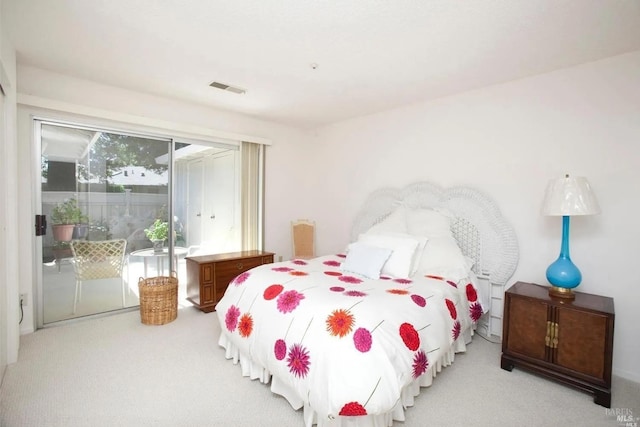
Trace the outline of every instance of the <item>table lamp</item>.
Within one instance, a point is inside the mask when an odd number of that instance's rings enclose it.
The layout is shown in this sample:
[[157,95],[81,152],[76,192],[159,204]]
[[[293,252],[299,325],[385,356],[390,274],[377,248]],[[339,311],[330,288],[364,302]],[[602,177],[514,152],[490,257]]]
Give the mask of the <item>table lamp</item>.
[[572,299],[575,297],[573,289],[581,283],[582,277],[580,270],[575,266],[571,260],[569,252],[569,233],[570,217],[576,215],[591,215],[600,213],[600,208],[593,192],[587,180],[583,177],[571,177],[567,174],[562,178],[549,180],[542,208],[542,214],[548,216],[563,216],[561,250],[558,259],[549,266],[546,271],[546,278],[552,286],[549,291],[549,296]]

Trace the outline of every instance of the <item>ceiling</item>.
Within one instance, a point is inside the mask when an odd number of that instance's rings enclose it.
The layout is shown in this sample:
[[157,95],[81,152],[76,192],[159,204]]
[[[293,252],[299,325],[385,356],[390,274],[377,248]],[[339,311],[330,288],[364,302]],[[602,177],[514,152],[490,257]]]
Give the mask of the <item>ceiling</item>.
[[[164,0],[1,0],[3,23],[21,65],[32,66],[100,83],[214,107],[303,128],[310,128],[415,102],[432,99],[521,78],[640,49],[640,0],[360,0],[354,1],[304,0]],[[208,87],[214,81],[246,89],[245,95]]]

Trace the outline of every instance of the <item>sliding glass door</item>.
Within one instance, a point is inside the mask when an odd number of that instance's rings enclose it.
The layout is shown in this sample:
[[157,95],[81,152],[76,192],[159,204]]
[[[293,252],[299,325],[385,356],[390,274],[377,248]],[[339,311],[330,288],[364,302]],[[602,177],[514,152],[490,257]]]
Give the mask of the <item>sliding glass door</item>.
[[262,249],[262,148],[257,146],[251,151],[244,148],[248,143],[226,143],[153,136],[51,121],[35,120],[35,132],[40,152],[40,212],[47,219],[46,234],[36,239],[42,262],[38,279],[38,326],[138,306],[138,282],[140,278],[177,273],[179,281],[179,301],[186,295],[186,256],[240,251],[244,249]]
[[152,243],[145,233],[156,225],[159,231],[169,220],[169,162],[159,162],[158,159],[167,158],[171,148],[172,140],[138,136],[46,122],[37,122],[41,143],[41,211],[48,221],[47,233],[42,239],[42,285],[41,290],[44,324],[138,305],[137,290],[138,264],[157,267],[161,258],[168,257],[168,253],[158,252],[155,260],[147,259],[148,252],[153,253]]

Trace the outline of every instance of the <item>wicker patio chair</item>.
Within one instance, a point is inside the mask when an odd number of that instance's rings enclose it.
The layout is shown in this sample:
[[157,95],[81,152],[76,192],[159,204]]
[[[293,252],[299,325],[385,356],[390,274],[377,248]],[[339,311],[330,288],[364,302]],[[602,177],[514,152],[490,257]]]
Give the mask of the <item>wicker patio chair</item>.
[[71,247],[73,255],[73,262],[76,279],[76,284],[73,313],[75,314],[77,303],[81,300],[82,286],[82,282],[92,280],[114,278],[119,278],[121,282],[122,292],[122,305],[125,306],[125,286],[123,272],[125,261],[125,254],[127,242],[124,238],[115,240],[95,241],[87,241],[75,240],[71,242]]

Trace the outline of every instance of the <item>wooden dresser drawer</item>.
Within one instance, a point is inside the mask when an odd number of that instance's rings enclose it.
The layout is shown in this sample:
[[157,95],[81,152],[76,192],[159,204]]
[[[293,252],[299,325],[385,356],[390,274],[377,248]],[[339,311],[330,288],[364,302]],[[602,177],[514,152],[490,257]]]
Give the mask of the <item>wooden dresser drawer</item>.
[[187,299],[202,311],[207,312],[213,311],[217,302],[221,299],[229,284],[235,277],[242,273],[260,265],[273,262],[274,253],[259,251],[244,251],[232,253],[187,257]]
[[216,276],[218,278],[229,278],[230,281],[236,276],[245,271],[263,264],[262,257],[254,257],[252,258],[245,258],[229,261],[223,261],[215,264]]

